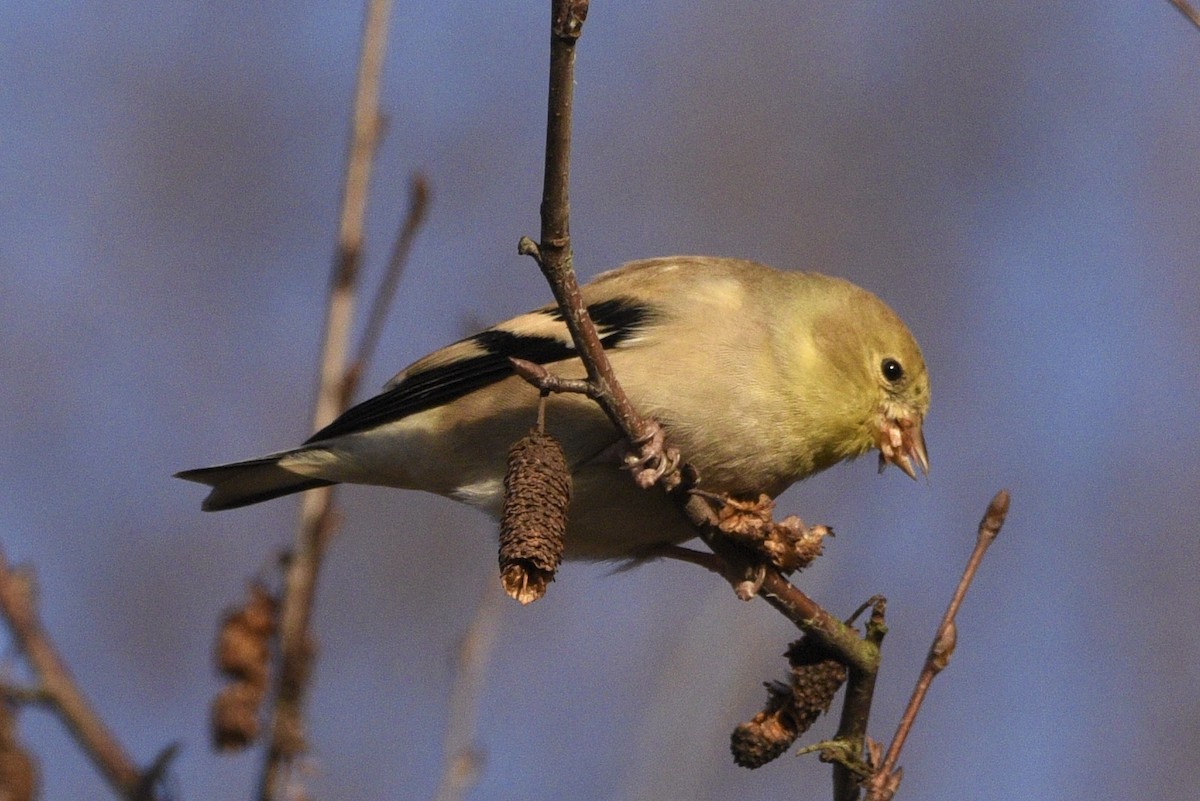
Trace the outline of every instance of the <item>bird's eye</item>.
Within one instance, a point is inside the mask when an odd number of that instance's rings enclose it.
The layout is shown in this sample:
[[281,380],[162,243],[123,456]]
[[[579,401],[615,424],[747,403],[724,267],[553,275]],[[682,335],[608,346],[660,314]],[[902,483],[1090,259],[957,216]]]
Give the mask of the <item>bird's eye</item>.
[[894,383],[900,380],[904,374],[904,370],[902,366],[896,359],[890,358],[885,358],[882,362],[881,367],[881,371],[885,379],[890,383]]

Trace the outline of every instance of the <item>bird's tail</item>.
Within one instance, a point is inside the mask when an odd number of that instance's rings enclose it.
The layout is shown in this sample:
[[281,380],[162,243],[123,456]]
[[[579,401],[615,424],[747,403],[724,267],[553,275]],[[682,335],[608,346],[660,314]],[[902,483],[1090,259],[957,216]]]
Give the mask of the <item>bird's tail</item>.
[[213,488],[202,504],[203,511],[215,511],[236,508],[257,503],[293,493],[337,483],[333,481],[299,475],[280,466],[279,461],[291,452],[285,452],[244,461],[178,472],[175,477],[207,485]]

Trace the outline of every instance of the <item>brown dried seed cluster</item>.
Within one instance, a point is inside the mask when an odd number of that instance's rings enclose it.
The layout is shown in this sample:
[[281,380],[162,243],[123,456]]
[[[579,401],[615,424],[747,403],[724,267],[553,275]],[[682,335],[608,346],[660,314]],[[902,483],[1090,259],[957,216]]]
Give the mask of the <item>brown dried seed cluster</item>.
[[787,653],[791,669],[790,682],[767,682],[768,698],[765,708],[750,721],[737,727],[731,736],[731,748],[736,764],[747,768],[758,768],[782,755],[829,707],[836,693],[846,679],[846,668],[839,662],[828,657],[806,637],[791,644]]
[[218,694],[212,704],[212,735],[214,746],[219,750],[236,750],[246,747],[255,740],[260,730],[259,709],[267,691],[270,668],[270,637],[275,630],[277,602],[259,583],[250,585],[246,602],[241,608],[228,611],[223,619],[216,642],[215,657],[218,669],[232,680]]
[[544,595],[562,559],[568,507],[571,495],[571,476],[561,446],[551,435],[535,429],[513,446],[509,453],[500,531],[499,560],[502,582],[508,595],[523,604],[531,603]]
[[784,683],[767,683],[768,699],[766,706],[752,720],[737,727],[731,737],[731,748],[736,765],[750,769],[761,767],[785,753],[800,734],[790,712],[790,688]]
[[795,515],[776,522],[771,518],[775,503],[769,496],[764,494],[753,500],[725,498],[718,512],[718,527],[732,539],[752,549],[772,565],[787,574],[806,567],[822,553],[824,538],[833,534],[826,526],[807,526]]
[[831,658],[821,649],[815,646],[809,638],[805,637],[792,643],[787,653],[791,670],[791,683],[793,703],[793,712],[800,727],[800,733],[806,731],[819,716],[827,712],[835,695],[847,678],[847,669],[841,662]]

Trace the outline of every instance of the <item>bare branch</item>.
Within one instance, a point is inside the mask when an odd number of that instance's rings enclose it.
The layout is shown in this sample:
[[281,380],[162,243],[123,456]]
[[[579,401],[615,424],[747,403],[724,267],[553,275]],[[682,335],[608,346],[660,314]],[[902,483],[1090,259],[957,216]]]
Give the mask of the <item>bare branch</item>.
[[352,397],[365,366],[371,359],[378,342],[400,278],[407,263],[413,243],[426,215],[429,201],[429,186],[425,176],[418,173],[411,178],[407,210],[396,236],[384,276],[374,296],[362,337],[354,358],[346,375],[344,394],[347,401]]
[[124,748],[99,717],[75,682],[69,670],[39,619],[34,598],[33,580],[30,572],[11,569],[0,552],[0,610],[14,639],[36,676],[38,684],[35,699],[51,708],[61,720],[81,748],[115,791],[125,798],[150,798],[144,777]]
[[[541,206],[541,241],[535,244],[523,237],[518,250],[524,254],[533,256],[550,284],[587,373],[592,395],[632,446],[643,448],[642,460],[671,462],[663,452],[654,453],[656,425],[639,415],[620,386],[584,304],[572,265],[569,230],[569,170],[575,47],[588,7],[586,0],[553,0],[544,190]],[[873,671],[879,658],[876,648],[789,583],[777,570],[767,568],[758,593],[794,623],[844,658],[852,670]],[[712,502],[697,493],[682,492],[672,493],[713,553],[735,566],[723,574],[745,573],[747,555],[721,535]],[[689,472],[684,465],[659,474],[659,482],[669,487],[687,488],[680,474]]]
[[620,388],[593,323],[587,313],[573,268],[569,229],[569,181],[573,102],[575,47],[588,11],[588,0],[552,0],[550,68],[543,198],[541,204],[541,237],[536,246],[525,237],[519,245],[519,252],[534,257],[549,283],[588,373],[588,379],[595,387],[598,402],[619,430],[632,442],[647,438],[651,432],[647,422],[638,414]]
[[872,655],[875,663],[865,668],[858,666],[850,666],[840,720],[836,738],[848,759],[833,760],[833,801],[853,801],[858,797],[861,774],[866,768],[861,762],[877,676],[881,645],[887,629],[884,619],[886,601],[878,596],[870,606],[871,614],[866,625],[866,635],[857,645],[858,649]]
[[584,394],[594,398],[598,396],[595,385],[586,380],[563,378],[552,373],[542,365],[526,360],[514,357],[508,357],[515,373],[543,393],[567,393]]
[[[569,230],[569,177],[574,53],[588,6],[586,0],[553,0],[544,190],[541,206],[541,241],[536,244],[522,237],[519,252],[534,257],[548,280],[588,375],[589,392],[632,446],[656,445],[655,424],[639,415],[619,384],[584,304],[572,265]],[[785,580],[777,571],[768,570],[759,594],[798,625],[862,668],[874,664],[876,658],[862,652],[860,637]],[[712,503],[699,494],[679,492],[676,498],[708,546],[720,557],[738,566],[746,563],[746,555],[720,535]],[[680,466],[658,478],[666,486],[684,487],[685,483],[678,474],[686,471]],[[554,387],[547,373],[526,370],[528,380],[544,388]],[[665,454],[646,448],[642,458],[666,460]],[[572,385],[568,391],[581,391],[581,387]],[[728,576],[739,571],[735,569],[723,572]]]
[[[332,421],[346,405],[346,365],[362,247],[367,189],[379,132],[378,95],[391,1],[369,0],[365,18],[340,223],[325,329],[314,424],[317,429]],[[315,648],[309,626],[323,553],[334,528],[333,497],[331,487],[306,492],[302,498],[301,521],[285,577],[279,628],[279,669],[270,735],[259,785],[260,801],[273,801],[281,796],[284,774],[295,758],[305,751],[303,711]]]
[[1195,26],[1200,30],[1200,12],[1186,0],[1170,0],[1177,10]]
[[1003,525],[1009,508],[1010,498],[1008,491],[1001,490],[994,496],[979,525],[976,544],[937,631],[912,695],[885,756],[877,767],[871,780],[866,784],[868,801],[887,801],[897,782],[892,779],[898,758],[934,677],[948,664],[954,649],[956,637],[956,615],[988,548],[997,536]]
[[495,591],[494,582],[489,580],[479,602],[475,615],[458,648],[454,680],[451,691],[444,743],[445,762],[441,779],[435,797],[435,801],[458,801],[466,797],[477,780],[483,757],[474,745],[477,713],[484,683],[484,674],[496,641],[504,606],[504,596]]

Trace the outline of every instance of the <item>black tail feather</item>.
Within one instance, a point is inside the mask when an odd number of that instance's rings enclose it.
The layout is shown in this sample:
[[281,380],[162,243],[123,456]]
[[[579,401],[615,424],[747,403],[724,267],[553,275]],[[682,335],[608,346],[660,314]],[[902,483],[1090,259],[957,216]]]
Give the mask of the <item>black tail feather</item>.
[[277,454],[269,456],[233,463],[178,472],[175,477],[211,486],[212,490],[202,503],[203,511],[217,511],[242,507],[305,490],[331,485],[337,482],[300,475],[279,466],[279,460],[287,454]]

